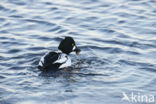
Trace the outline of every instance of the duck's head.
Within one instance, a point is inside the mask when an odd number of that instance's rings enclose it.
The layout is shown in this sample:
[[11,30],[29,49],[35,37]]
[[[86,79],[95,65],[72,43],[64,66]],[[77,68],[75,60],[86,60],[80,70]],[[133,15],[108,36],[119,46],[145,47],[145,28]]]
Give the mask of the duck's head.
[[62,40],[58,48],[60,50],[64,53],[68,54],[72,52],[75,52],[77,56],[79,54],[80,50],[76,45],[74,39],[71,37],[64,37],[66,38]]

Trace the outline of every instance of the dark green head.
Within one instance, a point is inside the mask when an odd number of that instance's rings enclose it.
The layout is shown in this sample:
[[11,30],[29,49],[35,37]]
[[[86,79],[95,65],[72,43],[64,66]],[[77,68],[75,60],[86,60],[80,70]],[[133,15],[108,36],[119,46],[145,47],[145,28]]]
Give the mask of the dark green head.
[[75,53],[76,51],[77,56],[79,54],[80,50],[76,45],[74,39],[71,37],[64,37],[66,38],[62,40],[58,48],[60,50],[64,53],[69,54],[74,51]]

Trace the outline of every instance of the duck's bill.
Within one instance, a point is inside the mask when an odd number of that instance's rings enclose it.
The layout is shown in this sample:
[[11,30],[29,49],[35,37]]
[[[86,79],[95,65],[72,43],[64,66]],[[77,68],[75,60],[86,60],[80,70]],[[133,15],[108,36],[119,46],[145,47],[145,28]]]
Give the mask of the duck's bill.
[[75,51],[76,55],[78,56],[81,50],[78,48],[76,48]]

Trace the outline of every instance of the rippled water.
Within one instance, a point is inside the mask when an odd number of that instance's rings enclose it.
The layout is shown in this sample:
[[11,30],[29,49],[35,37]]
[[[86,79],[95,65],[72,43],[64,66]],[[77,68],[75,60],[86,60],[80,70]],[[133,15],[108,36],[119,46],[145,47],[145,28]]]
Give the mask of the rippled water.
[[[132,92],[156,96],[156,0],[1,0],[0,5],[0,104],[132,104],[131,102],[125,101],[121,101],[122,96],[123,98],[122,91],[128,94]],[[74,71],[69,73],[67,72],[60,72],[53,75],[45,75],[39,71],[36,67],[41,57],[46,52],[50,50],[56,50],[59,43],[64,36],[72,36],[80,47],[82,51],[80,56],[76,57],[73,53],[71,55],[73,62]]]

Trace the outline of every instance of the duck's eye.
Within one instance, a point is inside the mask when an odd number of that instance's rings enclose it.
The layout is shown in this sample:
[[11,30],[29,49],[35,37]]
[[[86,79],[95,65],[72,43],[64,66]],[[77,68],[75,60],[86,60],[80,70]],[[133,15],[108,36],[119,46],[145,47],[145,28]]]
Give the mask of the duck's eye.
[[73,42],[72,44],[73,48],[75,46]]

